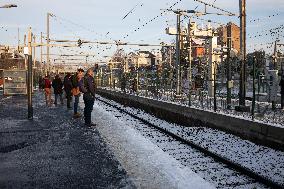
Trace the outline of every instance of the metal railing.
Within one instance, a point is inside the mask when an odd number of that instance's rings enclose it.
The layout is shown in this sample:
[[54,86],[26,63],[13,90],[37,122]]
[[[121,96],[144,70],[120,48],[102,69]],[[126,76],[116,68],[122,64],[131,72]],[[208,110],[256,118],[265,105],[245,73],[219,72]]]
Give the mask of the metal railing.
[[[272,103],[267,101],[265,94],[268,93],[268,88],[266,84],[258,85],[260,93],[258,95],[256,100],[254,113],[250,112],[239,112],[235,110],[235,107],[239,105],[238,90],[239,87],[237,83],[232,89],[232,98],[230,106],[228,106],[226,96],[226,86],[222,85],[222,82],[218,80],[216,86],[216,96],[208,96],[208,88],[207,81],[199,88],[194,88],[191,90],[190,107],[207,111],[214,111],[218,113],[240,118],[266,123],[267,124],[284,126],[284,111],[280,108],[280,104],[276,104],[276,109],[273,108]],[[141,73],[137,78],[137,75],[128,76],[123,79],[119,76],[112,76],[113,81],[110,81],[109,75],[97,76],[97,84],[99,88],[106,88],[104,89],[119,91],[128,94],[139,96],[172,103],[179,104],[183,106],[189,106],[189,94],[188,85],[186,79],[182,82],[180,95],[176,95],[176,81],[174,78],[156,77],[152,76],[148,77],[142,76],[148,74]],[[252,107],[252,102],[251,97],[247,97],[246,105]],[[252,81],[248,79],[247,83],[251,83]]]

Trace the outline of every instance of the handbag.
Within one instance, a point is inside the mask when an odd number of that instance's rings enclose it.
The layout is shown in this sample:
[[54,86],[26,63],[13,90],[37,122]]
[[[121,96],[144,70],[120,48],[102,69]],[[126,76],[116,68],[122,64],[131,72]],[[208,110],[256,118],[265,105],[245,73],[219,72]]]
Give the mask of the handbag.
[[73,96],[76,96],[80,94],[80,92],[79,87],[75,87],[77,88],[73,88],[71,91]]

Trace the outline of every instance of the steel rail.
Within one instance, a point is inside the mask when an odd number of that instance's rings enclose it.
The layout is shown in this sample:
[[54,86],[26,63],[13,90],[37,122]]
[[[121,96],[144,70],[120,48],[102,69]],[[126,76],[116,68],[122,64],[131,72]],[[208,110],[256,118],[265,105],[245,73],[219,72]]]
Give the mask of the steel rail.
[[258,174],[251,170],[235,162],[230,161],[227,157],[223,157],[215,153],[210,151],[205,148],[179,136],[173,133],[154,124],[145,119],[144,119],[125,110],[117,106],[103,100],[96,97],[97,100],[122,112],[140,121],[145,124],[158,130],[177,140],[194,148],[208,156],[209,156],[218,161],[225,164],[243,174],[253,179],[258,182],[263,184],[269,187],[274,188],[280,189],[284,188],[284,185],[281,184],[271,180],[268,178]]

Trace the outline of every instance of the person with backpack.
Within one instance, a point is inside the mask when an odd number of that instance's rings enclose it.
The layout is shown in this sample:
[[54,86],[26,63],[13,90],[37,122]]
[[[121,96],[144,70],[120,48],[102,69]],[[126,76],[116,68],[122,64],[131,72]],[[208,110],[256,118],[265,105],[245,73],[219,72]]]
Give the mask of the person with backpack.
[[83,77],[84,70],[81,68],[78,69],[76,74],[72,76],[72,94],[74,97],[74,113],[73,117],[76,118],[78,118],[82,116],[80,115],[82,114],[78,113],[78,107],[80,94],[80,90],[79,86],[80,82]]
[[63,81],[64,86],[64,90],[66,94],[67,104],[67,109],[72,109],[71,105],[72,97],[72,93],[71,91],[73,87],[72,86],[72,77],[70,73],[66,73],[68,74],[64,77],[64,83]]
[[93,109],[95,94],[95,88],[94,76],[94,72],[92,69],[88,69],[83,81],[84,81],[84,85],[80,87],[80,90],[84,92],[83,96],[84,104],[85,102],[84,112],[85,126],[89,127],[94,126],[96,126],[96,124],[92,123],[91,118],[91,114]]
[[44,88],[45,96],[46,104],[47,106],[51,106],[51,82],[49,78],[49,75],[46,75],[44,79]]
[[61,104],[63,104],[63,100],[62,96],[63,90],[63,85],[62,81],[59,76],[60,75],[56,75],[54,80],[52,82],[52,86],[54,90],[55,99],[54,104],[57,105],[57,101],[58,97],[59,96]]

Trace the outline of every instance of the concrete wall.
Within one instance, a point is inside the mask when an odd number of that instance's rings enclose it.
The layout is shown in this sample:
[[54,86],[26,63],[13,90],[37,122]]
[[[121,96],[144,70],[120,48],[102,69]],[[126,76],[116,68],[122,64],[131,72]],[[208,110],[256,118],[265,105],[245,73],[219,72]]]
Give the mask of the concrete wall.
[[214,112],[210,112],[206,111],[173,104],[165,102],[158,101],[151,99],[135,96],[113,91],[109,91],[104,89],[98,89],[98,94],[126,105],[138,108],[143,109],[147,112],[152,114],[160,118],[168,121],[186,126],[204,126],[213,128],[221,130],[229,133],[234,134],[244,139],[247,139],[253,142],[271,147],[277,149],[284,150],[284,128],[275,127],[265,124],[253,122],[249,120],[245,120],[236,118],[230,116],[218,114]]

